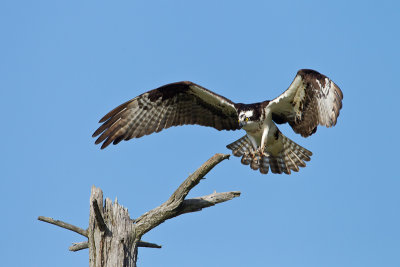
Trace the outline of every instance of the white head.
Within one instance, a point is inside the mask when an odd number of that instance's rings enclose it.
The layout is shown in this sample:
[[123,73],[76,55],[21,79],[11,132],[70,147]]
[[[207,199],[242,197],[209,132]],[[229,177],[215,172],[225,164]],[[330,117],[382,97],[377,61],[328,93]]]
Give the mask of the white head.
[[249,127],[254,121],[252,120],[254,115],[254,111],[252,110],[244,110],[240,111],[238,116],[239,120],[238,119],[239,125],[240,127],[245,129]]

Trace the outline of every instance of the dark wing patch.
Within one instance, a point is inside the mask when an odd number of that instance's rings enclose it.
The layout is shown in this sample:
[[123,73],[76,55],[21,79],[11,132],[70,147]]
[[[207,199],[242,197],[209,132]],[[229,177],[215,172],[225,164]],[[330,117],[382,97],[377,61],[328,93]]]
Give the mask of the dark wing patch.
[[103,143],[101,147],[102,149],[106,147],[111,143],[116,144],[123,140],[128,140],[134,138],[138,138],[174,126],[189,124],[194,124],[212,127],[218,130],[234,130],[239,129],[237,111],[233,102],[226,98],[212,92],[192,82],[185,81],[183,82],[171,83],[145,93],[118,106],[103,117],[99,122],[103,124],[94,132],[93,137],[100,135],[95,142],[95,144]]
[[304,69],[299,70],[294,80],[288,89],[282,95],[271,101],[268,107],[272,112],[272,119],[279,124],[288,122],[294,131],[305,137],[309,136],[316,132],[318,125],[329,127],[336,125],[337,120],[342,104],[343,94],[339,87],[332,81],[328,77],[313,70]]

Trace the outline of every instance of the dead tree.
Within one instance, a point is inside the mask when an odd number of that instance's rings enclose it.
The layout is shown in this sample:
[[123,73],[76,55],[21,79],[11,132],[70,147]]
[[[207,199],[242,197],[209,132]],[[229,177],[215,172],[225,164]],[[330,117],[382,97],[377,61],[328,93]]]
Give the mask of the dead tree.
[[114,266],[135,267],[137,261],[138,247],[162,248],[159,245],[142,241],[141,239],[144,234],[162,223],[166,220],[186,213],[198,211],[216,204],[230,200],[241,195],[238,191],[219,193],[215,192],[209,195],[204,196],[191,199],[185,199],[190,190],[199,183],[202,178],[214,167],[222,161],[229,158],[229,155],[220,154],[216,154],[206,162],[183,182],[170,197],[166,202],[142,215],[136,219],[131,219],[126,208],[118,204],[116,199],[114,203],[107,197],[103,206],[103,193],[100,188],[92,187],[90,199],[90,207],[89,226],[86,230],[64,222],[47,217],[39,216],[38,220],[44,221],[75,232],[83,236],[87,237],[87,241],[73,244],[69,249],[71,251],[76,251],[89,248],[89,266],[93,267]]

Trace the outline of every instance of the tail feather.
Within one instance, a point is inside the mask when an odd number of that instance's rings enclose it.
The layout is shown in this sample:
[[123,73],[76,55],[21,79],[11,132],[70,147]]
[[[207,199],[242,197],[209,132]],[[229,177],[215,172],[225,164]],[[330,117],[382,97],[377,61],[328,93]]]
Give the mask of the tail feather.
[[[290,170],[288,166],[287,162],[284,157],[283,157],[279,155],[275,157],[267,153],[264,153],[263,159],[268,159],[270,167],[272,173],[276,173],[280,174],[284,173],[286,174],[290,174]],[[264,174],[265,170],[261,170],[260,168],[260,172]]]
[[241,163],[245,165],[249,165],[251,163],[252,159],[250,155],[251,154],[244,154],[241,160]]
[[279,173],[279,174],[283,172],[281,171],[280,170],[279,165],[276,157],[268,157],[270,158],[269,162],[270,160],[270,168],[272,173]]
[[293,171],[298,172],[299,170],[298,166],[294,160],[291,158],[296,156],[294,155],[296,154],[290,155],[292,154],[291,150],[285,157],[285,160],[287,163],[288,168]]
[[290,174],[291,172],[287,165],[287,162],[284,160],[287,159],[283,156],[284,157],[278,157],[277,160],[279,165],[280,173]]
[[306,161],[310,161],[312,154],[312,152],[300,146],[296,143],[291,140],[285,136],[280,132],[279,133],[279,137],[282,138],[282,141],[284,149],[282,150],[286,151],[290,151],[302,160]]
[[263,154],[262,160],[261,162],[259,171],[263,174],[267,174],[269,171],[270,162],[269,157],[268,157],[264,155]]
[[[228,145],[227,144],[227,148],[232,150],[232,154],[239,157],[245,154],[247,154],[251,151],[253,151],[253,148],[250,140],[246,134],[245,136],[244,136],[236,141]],[[248,165],[248,164],[243,163],[243,164]]]
[[298,172],[300,167],[305,167],[306,165],[305,161],[310,161],[312,154],[312,152],[300,146],[285,136],[279,131],[276,142],[282,142],[282,150],[277,154],[273,155],[268,152],[268,147],[266,146],[262,155],[261,156],[259,151],[254,149],[250,140],[247,135],[228,145],[227,148],[231,149],[233,154],[238,157],[242,157],[241,163],[245,165],[250,165],[251,169],[258,170],[263,174],[267,174],[270,169],[272,173],[287,174],[291,174],[291,171]]
[[306,167],[306,163],[300,158],[302,157],[300,157],[292,151],[290,151],[289,154],[290,157],[294,162],[296,166],[305,167]]
[[260,153],[256,153],[256,155],[255,153],[250,164],[251,169],[256,170],[258,170],[260,166],[260,162],[261,158],[259,154]]

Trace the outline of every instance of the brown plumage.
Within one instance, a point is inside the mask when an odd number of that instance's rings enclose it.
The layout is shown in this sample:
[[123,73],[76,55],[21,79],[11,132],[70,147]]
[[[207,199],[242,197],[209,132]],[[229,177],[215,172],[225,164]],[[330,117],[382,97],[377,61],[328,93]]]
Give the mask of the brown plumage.
[[186,81],[168,84],[142,94],[122,104],[111,111],[100,120],[101,126],[94,132],[93,137],[97,137],[96,144],[102,143],[102,149],[112,143],[117,145],[120,141],[137,138],[175,126],[193,124],[212,127],[218,130],[236,130],[242,128],[248,133],[240,139],[227,146],[235,156],[242,157],[241,162],[262,173],[284,173],[289,174],[293,171],[297,172],[300,167],[305,167],[305,162],[310,160],[312,153],[286,137],[281,133],[275,124],[289,123],[293,130],[304,137],[308,137],[316,132],[318,125],[331,127],[336,124],[342,104],[343,94],[339,87],[326,76],[313,70],[304,69],[299,71],[288,89],[278,97],[274,99],[252,104],[234,103],[230,100],[194,83]]
[[[336,125],[337,120],[342,104],[343,94],[339,87],[326,76],[313,70],[303,69],[298,72],[294,80],[288,89],[280,96],[269,103],[274,107],[272,117],[275,122],[279,124],[288,122],[294,131],[306,138],[316,132],[318,124],[328,127]],[[300,113],[296,117],[296,108]],[[304,96],[300,97],[303,92]]]
[[94,132],[93,137],[100,135],[95,142],[97,144],[104,142],[101,147],[102,149],[106,147],[111,143],[116,144],[123,140],[129,140],[133,138],[137,138],[175,126],[189,124],[196,124],[204,126],[214,127],[218,130],[234,130],[239,129],[236,110],[233,103],[229,100],[191,82],[179,82],[166,85],[150,91],[122,104],[111,111],[102,118],[99,122],[103,124]]
[[[257,153],[253,148],[250,140],[247,135],[244,136],[238,140],[228,145],[227,148],[232,150],[232,154],[238,157],[242,157],[241,162],[245,165],[249,165],[254,170],[259,170],[262,174],[267,174],[270,168],[272,173],[282,173],[289,174],[293,171],[298,172],[300,167],[305,167],[306,165],[305,161],[310,161],[312,154],[312,152],[300,146],[285,136],[278,130],[277,133],[278,137],[275,141],[283,144],[283,147],[281,151],[275,155],[268,151],[268,146],[265,146],[264,153]],[[274,145],[272,142],[270,146]]]

